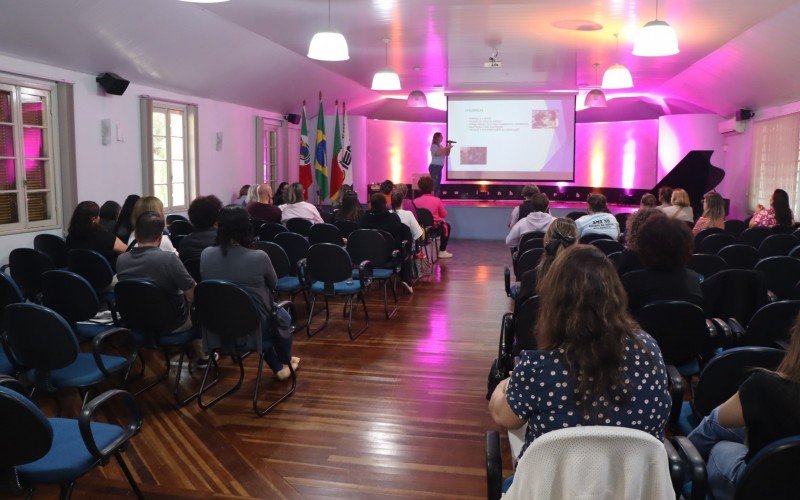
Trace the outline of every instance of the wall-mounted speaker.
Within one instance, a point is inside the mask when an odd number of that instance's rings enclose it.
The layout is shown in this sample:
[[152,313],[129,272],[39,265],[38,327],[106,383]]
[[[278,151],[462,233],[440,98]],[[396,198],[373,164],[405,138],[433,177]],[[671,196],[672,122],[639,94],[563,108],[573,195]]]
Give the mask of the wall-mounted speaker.
[[736,111],[735,116],[736,121],[746,121],[750,119],[754,116],[754,112],[752,110],[746,109],[740,109]]
[[106,93],[114,95],[123,95],[130,82],[127,80],[113,73],[101,73],[96,79],[97,83],[101,86]]
[[300,124],[301,116],[302,115],[291,113],[284,115],[284,119],[290,123],[294,125]]

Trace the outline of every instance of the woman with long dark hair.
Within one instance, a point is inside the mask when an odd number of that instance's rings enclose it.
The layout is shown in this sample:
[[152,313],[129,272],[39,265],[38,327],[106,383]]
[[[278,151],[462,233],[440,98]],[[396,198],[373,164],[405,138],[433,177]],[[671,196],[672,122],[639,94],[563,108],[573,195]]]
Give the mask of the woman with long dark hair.
[[130,236],[134,231],[134,226],[135,222],[132,218],[134,208],[140,197],[139,195],[131,194],[125,200],[117,218],[117,222],[114,228],[114,233],[122,242],[127,242]]
[[126,251],[127,247],[122,241],[111,233],[104,230],[100,225],[100,208],[96,202],[90,201],[83,201],[76,206],[70,221],[66,243],[67,249],[84,249],[95,250],[105,257],[113,267],[117,255]]
[[286,187],[290,184],[287,182],[281,182],[278,186],[276,191],[274,197],[273,201],[274,205],[279,206],[285,203],[284,198],[284,194]]
[[362,207],[356,192],[352,190],[346,190],[341,199],[341,205],[334,215],[335,220],[345,220],[355,222],[359,222],[362,216]]
[[671,405],[665,366],[657,343],[646,333],[640,330],[627,311],[627,297],[613,266],[601,251],[593,246],[576,244],[560,252],[539,285],[539,315],[534,329],[539,350],[522,351],[520,360],[509,378],[499,384],[493,393],[489,405],[490,413],[497,424],[514,430],[528,424],[522,454],[535,439],[548,432],[568,427],[592,425],[625,427],[645,431],[661,441]]
[[787,192],[781,189],[776,189],[771,196],[770,201],[770,208],[766,208],[760,204],[756,207],[756,212],[750,220],[749,227],[763,226],[766,227],[773,227],[777,226],[790,228],[794,223],[793,214],[791,209]]

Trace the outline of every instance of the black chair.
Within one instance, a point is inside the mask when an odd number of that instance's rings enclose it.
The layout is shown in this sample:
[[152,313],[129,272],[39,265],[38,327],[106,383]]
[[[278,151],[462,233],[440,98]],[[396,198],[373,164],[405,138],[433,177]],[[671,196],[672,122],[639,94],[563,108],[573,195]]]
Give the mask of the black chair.
[[[211,362],[206,366],[197,399],[198,406],[204,410],[211,407],[240,388],[245,376],[243,357],[252,351],[243,346],[247,345],[246,337],[254,335],[261,339],[262,349],[256,353],[259,359],[252,405],[254,412],[259,416],[263,416],[294,393],[296,386],[296,374],[289,359],[286,363],[290,370],[291,378],[291,389],[265,408],[259,407],[259,398],[264,360],[263,350],[271,347],[270,340],[261,338],[262,330],[261,318],[253,298],[241,287],[233,283],[220,280],[207,280],[197,285],[195,293],[197,318],[203,326],[206,343],[212,344],[211,333],[219,341],[209,352],[210,360],[220,355],[232,355],[239,367],[239,379],[235,385],[207,402],[203,402],[203,395],[211,385],[206,385],[211,367]],[[270,313],[271,332],[277,332],[277,310]],[[292,308],[291,302],[285,300],[275,308]]]
[[618,214],[614,214],[615,220],[616,219],[621,231],[625,231],[626,225],[627,227],[627,222],[629,218],[632,214],[630,213],[616,213]]
[[583,216],[588,215],[588,213],[587,212],[579,211],[575,211],[568,213],[565,217],[571,219],[574,221]]
[[[142,418],[133,396],[126,391],[114,390],[104,392],[85,404],[78,419],[47,418],[41,410],[27,398],[24,387],[15,380],[4,376],[0,380],[0,441],[3,445],[0,467],[6,472],[7,478],[3,480],[4,492],[15,494],[25,494],[31,499],[36,486],[42,484],[55,484],[60,486],[62,499],[68,500],[71,496],[77,479],[98,466],[105,466],[114,456],[138,500],[144,499],[122,456],[130,439],[141,430]],[[121,399],[124,403],[127,422],[124,427],[114,424],[94,421],[95,415],[113,399]]]
[[[179,392],[184,360],[189,351],[192,341],[198,338],[195,328],[176,331],[183,323],[182,315],[170,298],[168,293],[152,281],[141,279],[128,279],[116,283],[115,290],[116,302],[123,324],[133,332],[138,350],[145,348],[162,351],[165,365],[163,374],[157,375],[155,379],[133,394],[138,395],[167,379],[170,369],[170,356],[176,349],[180,354],[176,369],[175,382],[173,389],[173,394],[178,405],[183,406],[189,403],[198,395],[199,391],[192,394],[186,398],[181,398]],[[217,366],[213,356],[208,362]],[[142,375],[145,367],[142,359]]]
[[790,250],[788,256],[800,259],[800,245],[799,245]]
[[543,238],[530,238],[525,241],[525,243],[520,244],[518,248],[517,255],[521,255],[527,251],[532,249],[543,248]]
[[18,248],[11,251],[9,255],[9,264],[5,265],[0,268],[0,272],[4,272],[6,268],[10,268],[10,275],[23,292],[24,296],[29,300],[33,302],[39,302],[42,286],[42,281],[41,277],[44,272],[55,269],[55,265],[53,261],[49,256],[42,252],[34,249],[26,248]]
[[[792,234],[799,239],[800,239],[800,229],[796,229],[790,234]],[[795,227],[797,227],[797,224],[795,224]]]
[[[373,264],[371,279],[382,283],[383,289],[384,307],[386,318],[390,319],[396,314],[398,307],[397,295],[395,289],[397,274],[400,270],[401,258],[399,250],[394,250],[394,244],[387,241],[384,235],[375,230],[359,229],[350,234],[347,244],[347,250],[352,262],[363,262],[368,261]],[[392,310],[389,310],[388,295],[388,289],[391,289],[394,303]],[[359,278],[360,269],[353,269],[353,279]]]
[[757,249],[766,238],[773,234],[772,230],[770,228],[761,226],[749,228],[740,233],[739,242],[745,244],[752,246]]
[[42,252],[49,256],[53,261],[56,267],[60,269],[67,267],[67,248],[65,239],[56,235],[44,233],[37,235],[34,239],[34,249]]
[[113,328],[93,337],[91,354],[80,352],[77,339],[73,330],[65,320],[53,310],[40,305],[25,303],[6,305],[5,318],[6,343],[10,356],[23,367],[33,371],[29,375],[35,383],[34,391],[53,393],[63,389],[76,389],[82,398],[85,406],[91,390],[99,384],[118,375],[122,376],[135,359],[135,350],[127,357],[104,354],[105,344],[111,337],[122,337],[130,341],[131,333],[125,328]]
[[720,249],[717,253],[728,265],[729,269],[735,269],[752,270],[755,266],[759,259],[758,250],[753,246],[742,244],[733,244]]
[[348,238],[351,233],[356,230],[360,228],[356,222],[348,220],[338,220],[333,223],[339,229],[341,237]]
[[323,243],[330,243],[342,245],[343,243],[342,236],[338,227],[332,224],[315,224],[311,226],[308,236],[310,244]]
[[[9,304],[24,302],[24,297],[21,291],[12,278],[4,273],[0,273],[0,325],[4,325],[4,315],[5,307]],[[19,365],[11,359],[3,344],[0,348],[0,375],[11,375],[19,372]]]
[[611,261],[614,265],[615,269],[618,269],[623,257],[623,251],[619,251],[617,252],[612,252],[612,253],[607,255],[607,256]]
[[282,233],[290,231],[284,226],[280,224],[276,223],[267,223],[260,227],[257,232],[258,238],[262,241],[274,241],[275,236]]
[[425,233],[422,245],[427,259],[432,264],[438,261],[439,247],[439,240],[441,233],[440,228],[435,225],[435,221],[432,213],[428,209],[417,207],[417,219],[419,223],[425,231]]
[[58,313],[81,339],[91,339],[115,326],[113,323],[102,322],[93,320],[100,310],[100,302],[94,289],[86,279],[75,273],[62,270],[53,270],[43,274],[43,297],[42,304]]
[[531,240],[539,239],[543,240],[545,233],[543,232],[534,231],[532,232],[524,233],[521,237],[518,247],[520,250],[518,253],[521,253],[521,249],[524,246]]
[[67,258],[68,265],[66,269],[84,277],[93,287],[101,304],[106,303],[111,311],[116,317],[116,310],[114,306],[114,292],[110,289],[111,283],[114,279],[114,272],[105,257],[93,250],[79,249],[69,251]]
[[734,219],[730,219],[725,221],[725,231],[738,239],[742,232],[743,232],[747,229],[747,225],[744,221]]
[[289,258],[292,268],[292,274],[297,276],[298,270],[298,262],[305,258],[309,249],[310,245],[306,238],[299,234],[291,232],[286,232],[276,235],[273,241],[283,248]]
[[584,244],[589,244],[597,240],[603,239],[614,240],[611,236],[605,234],[597,233],[587,233],[580,237],[579,243]]
[[184,236],[190,234],[194,232],[194,228],[190,222],[184,219],[177,219],[169,224],[169,231],[170,235],[175,236]]
[[202,279],[200,271],[200,261],[201,261],[199,257],[194,257],[182,261],[183,264],[187,271],[197,284],[198,283],[203,280]]
[[784,347],[789,343],[790,331],[796,320],[800,311],[800,300],[788,300],[770,303],[762,307],[754,314],[745,328],[734,318],[727,319],[729,324],[736,339],[737,344],[743,346],[758,346],[773,347],[777,345]]
[[770,301],[765,278],[760,273],[750,270],[729,269],[719,272],[700,283],[704,298],[704,307],[707,317],[727,319],[734,318],[742,325],[746,326],[755,312],[765,305]]
[[609,255],[613,253],[621,252],[624,250],[624,246],[616,240],[606,239],[597,239],[590,242],[590,244],[600,249],[604,254]]
[[711,227],[700,231],[694,236],[694,248],[699,249],[702,242],[706,237],[713,234],[724,233],[726,230],[719,228],[715,227]]
[[[276,288],[276,293],[289,293],[292,301],[296,293],[302,292],[305,298],[304,285],[300,277],[297,273],[293,274],[293,267],[287,254],[281,246],[273,242],[268,242],[260,241],[255,243],[255,247],[265,252],[269,257],[278,278]],[[307,306],[308,301],[306,297]]]
[[296,233],[301,235],[307,237],[309,236],[309,232],[313,224],[312,222],[306,219],[294,217],[285,221],[285,225],[290,232]]
[[[369,319],[364,294],[370,282],[374,267],[373,263],[368,261],[361,262],[358,267],[357,278],[353,279],[353,266],[349,255],[345,249],[337,245],[324,243],[314,245],[309,248],[307,257],[300,264],[301,273],[310,285],[311,303],[308,322],[306,326],[308,338],[327,327],[330,315],[329,299],[339,295],[345,298],[345,311],[349,310],[348,321],[348,335],[353,341],[369,327]],[[312,331],[311,327],[317,295],[323,295],[325,302],[325,320],[323,324]],[[362,302],[365,319],[365,324],[355,335],[352,330],[352,319],[353,311],[357,298]]]
[[776,257],[770,257],[760,260],[756,265],[754,270],[764,275],[768,289],[776,296],[778,300],[785,300],[794,298],[794,288],[800,279],[800,260],[786,256],[778,256]]
[[800,245],[800,241],[795,235],[783,233],[785,234],[773,234],[765,239],[758,248],[759,259],[776,256],[788,256],[794,247]]
[[704,279],[712,276],[718,272],[722,271],[728,268],[727,262],[717,255],[696,253],[691,256],[687,267],[701,275]]
[[179,214],[169,214],[167,215],[166,216],[166,222],[167,226],[171,225],[173,222],[178,221],[184,221],[189,222],[187,218],[187,217],[184,216]]
[[718,233],[708,235],[701,240],[699,246],[695,247],[698,253],[712,254],[715,255],[723,248],[729,245],[732,245],[736,243],[736,238],[729,234],[724,232],[720,232]]
[[515,277],[519,280],[526,271],[536,268],[544,252],[544,248],[536,248],[527,251],[516,259],[513,263]]
[[535,295],[530,297],[516,307],[514,313],[510,315],[512,320],[508,326],[504,324],[504,328],[510,327],[511,331],[506,334],[506,338],[513,339],[510,346],[510,354],[518,357],[522,350],[532,350],[537,349],[537,343],[534,333],[535,324],[538,315],[539,297]]

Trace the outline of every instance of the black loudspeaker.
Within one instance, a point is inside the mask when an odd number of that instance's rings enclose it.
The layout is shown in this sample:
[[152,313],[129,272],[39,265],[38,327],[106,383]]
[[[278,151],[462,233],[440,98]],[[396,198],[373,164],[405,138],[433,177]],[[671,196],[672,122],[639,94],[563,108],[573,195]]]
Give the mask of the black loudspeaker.
[[113,73],[102,73],[96,79],[97,83],[101,86],[106,93],[114,95],[123,95],[130,82],[127,80]]
[[284,119],[290,123],[294,125],[300,124],[301,116],[302,115],[291,113],[284,115]]
[[752,110],[746,109],[740,109],[736,111],[735,116],[736,121],[746,121],[750,119],[754,116],[754,112]]

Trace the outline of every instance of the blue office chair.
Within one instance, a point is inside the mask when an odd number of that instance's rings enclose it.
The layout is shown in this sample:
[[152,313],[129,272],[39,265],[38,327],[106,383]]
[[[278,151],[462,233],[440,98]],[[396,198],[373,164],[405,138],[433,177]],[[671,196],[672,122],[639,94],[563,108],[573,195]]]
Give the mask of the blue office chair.
[[[388,245],[385,238],[379,231],[367,229],[360,229],[351,233],[347,243],[347,251],[353,262],[362,262],[367,261],[372,262],[375,266],[372,273],[372,280],[382,283],[385,315],[387,319],[391,319],[396,313],[398,308],[398,300],[394,285],[401,264],[400,250],[393,250],[394,244]],[[392,310],[389,309],[388,296],[389,288],[392,292],[394,303]],[[360,269],[354,269],[352,272],[354,280],[359,278]]]
[[53,310],[63,317],[81,339],[92,339],[101,333],[114,327],[114,325],[93,320],[100,310],[100,304],[95,290],[87,280],[75,273],[61,270],[54,270],[43,273],[43,297],[42,301],[43,305]]

